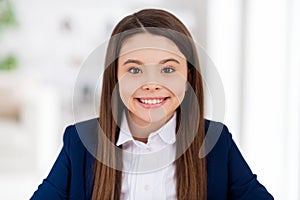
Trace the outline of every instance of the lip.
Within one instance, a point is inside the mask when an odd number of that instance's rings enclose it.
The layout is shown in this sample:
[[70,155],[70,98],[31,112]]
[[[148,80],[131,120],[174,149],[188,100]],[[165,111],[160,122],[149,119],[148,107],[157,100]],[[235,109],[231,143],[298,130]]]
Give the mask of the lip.
[[[163,105],[168,101],[169,97],[143,97],[139,98],[134,98],[134,102],[135,101],[142,107],[148,109],[161,107]],[[144,103],[142,102],[147,102],[147,101],[150,103]]]

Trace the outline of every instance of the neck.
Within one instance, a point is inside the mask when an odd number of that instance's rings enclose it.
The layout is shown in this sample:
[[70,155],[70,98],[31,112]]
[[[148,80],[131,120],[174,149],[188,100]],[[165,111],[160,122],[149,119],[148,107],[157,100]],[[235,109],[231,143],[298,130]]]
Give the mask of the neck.
[[170,120],[172,116],[165,118],[162,119],[162,120],[154,122],[148,122],[137,120],[132,117],[130,113],[128,113],[127,116],[128,125],[132,135],[134,139],[142,142],[147,143],[148,139],[148,136],[153,132],[159,129],[160,128]]

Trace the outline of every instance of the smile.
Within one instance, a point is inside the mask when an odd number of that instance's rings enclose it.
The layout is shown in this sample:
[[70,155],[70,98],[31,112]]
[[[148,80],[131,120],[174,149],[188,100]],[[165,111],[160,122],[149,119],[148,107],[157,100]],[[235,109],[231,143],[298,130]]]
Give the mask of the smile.
[[147,108],[152,107],[160,106],[164,104],[168,98],[169,97],[166,97],[162,98],[137,98],[138,101],[142,106]]

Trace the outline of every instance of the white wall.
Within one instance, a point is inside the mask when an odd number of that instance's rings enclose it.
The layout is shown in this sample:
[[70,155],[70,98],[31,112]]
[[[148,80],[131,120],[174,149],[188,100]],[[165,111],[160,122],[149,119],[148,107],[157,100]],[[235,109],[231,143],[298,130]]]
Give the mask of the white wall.
[[209,54],[215,62],[223,81],[226,97],[226,112],[225,123],[229,126],[243,154],[254,173],[258,174],[258,180],[263,183],[276,199],[299,199],[299,162],[299,144],[300,140],[299,135],[300,110],[299,106],[300,98],[300,86],[299,77],[300,63],[299,10],[300,12],[299,1],[273,0],[260,1],[256,0],[246,1],[231,0],[221,1],[214,0],[208,1],[208,29],[207,36]]

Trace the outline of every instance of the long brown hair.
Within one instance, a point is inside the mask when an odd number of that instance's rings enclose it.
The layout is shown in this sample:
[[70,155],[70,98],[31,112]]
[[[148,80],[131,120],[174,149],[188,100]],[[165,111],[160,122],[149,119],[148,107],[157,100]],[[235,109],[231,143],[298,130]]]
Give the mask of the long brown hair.
[[[117,88],[117,59],[122,42],[127,38],[137,33],[145,32],[166,37],[173,41],[184,55],[188,63],[188,81],[190,85],[180,106],[177,110],[176,139],[176,151],[178,158],[175,162],[176,169],[177,199],[189,199],[206,200],[206,158],[199,158],[200,148],[204,139],[204,96],[202,77],[200,71],[200,66],[195,45],[189,32],[182,22],[176,17],[170,13],[163,10],[155,9],[145,9],[124,18],[117,24],[113,31],[108,45],[105,63],[106,69],[103,76],[102,95],[101,93],[99,123],[104,135],[108,138],[108,142],[102,139],[98,139],[98,144],[97,157],[109,161],[104,164],[96,159],[94,167],[94,183],[92,196],[92,200],[107,199],[120,199],[122,178],[122,171],[111,167],[115,165],[122,166],[122,156],[116,153],[115,148],[109,148],[109,142],[116,144],[119,134],[120,129],[117,125],[121,119],[122,112],[125,108],[120,98],[112,98],[116,86]],[[164,29],[172,30],[186,37],[180,37]],[[195,105],[199,106],[199,110],[195,109]],[[113,113],[117,114],[116,121]],[[126,30],[131,32],[125,34]],[[117,34],[119,37],[113,39]],[[154,27],[160,29],[150,29]],[[194,136],[191,132],[195,132]]]

